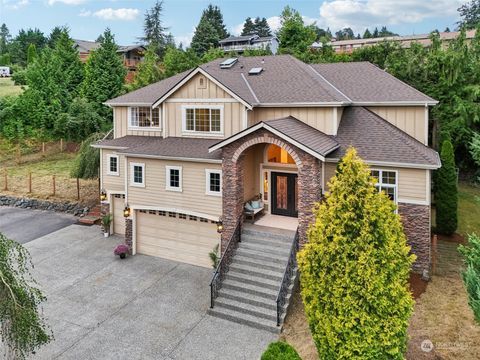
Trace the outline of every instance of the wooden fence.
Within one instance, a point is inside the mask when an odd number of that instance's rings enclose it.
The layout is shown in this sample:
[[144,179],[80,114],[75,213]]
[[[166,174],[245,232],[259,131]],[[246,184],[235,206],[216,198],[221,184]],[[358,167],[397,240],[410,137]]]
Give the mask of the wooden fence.
[[98,202],[99,190],[99,183],[97,179],[87,180],[77,178],[73,178],[63,175],[53,175],[29,172],[19,173],[15,171],[10,172],[5,168],[0,179],[0,190],[5,194],[13,194],[17,196],[35,197],[45,199],[52,199],[52,198],[71,201],[76,201],[88,204]]

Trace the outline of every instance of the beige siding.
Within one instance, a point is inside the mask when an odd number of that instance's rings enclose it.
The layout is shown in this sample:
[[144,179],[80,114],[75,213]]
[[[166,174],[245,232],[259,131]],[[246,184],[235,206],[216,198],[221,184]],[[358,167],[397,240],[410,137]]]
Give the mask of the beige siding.
[[[296,107],[274,108],[262,108],[255,108],[248,113],[248,125],[250,126],[261,121],[283,118],[283,117],[292,116],[327,134],[333,135],[335,131],[334,127],[333,108],[329,107],[330,108]],[[340,121],[342,111],[338,111],[338,124]]]
[[261,192],[260,185],[260,163],[263,163],[264,149],[265,145],[259,144],[249,149],[245,154],[244,182],[244,200],[248,201]]
[[[396,170],[398,178],[397,180],[398,186],[397,192],[398,202],[428,203],[429,199],[430,188],[428,172],[430,170],[419,169],[397,168],[372,166],[370,168],[389,170]],[[328,190],[327,182],[335,175],[336,164],[330,163],[325,163],[325,185],[327,192]]]
[[123,215],[123,210],[125,206],[125,199],[123,195],[118,195],[116,196],[112,195],[112,201],[111,205],[112,207],[111,212],[113,215],[113,232],[118,235],[125,236],[125,219]]
[[418,107],[407,106],[405,107],[369,107],[369,109],[377,114],[419,141],[426,144],[426,121],[427,123],[425,107]]
[[102,185],[105,190],[115,194],[115,191],[124,191],[125,185],[124,178],[125,180],[124,156],[119,154],[119,176],[111,175],[107,175],[108,165],[108,155],[115,154],[117,153],[113,150],[101,149],[102,167]]
[[[114,138],[122,137],[127,135],[144,136],[162,136],[162,130],[128,130],[128,107],[122,106],[114,108],[115,115],[114,116],[115,125],[114,130]],[[160,118],[160,124],[162,124],[162,119]],[[160,116],[162,112],[160,109]]]
[[[199,99],[197,98],[206,99],[215,99],[226,98],[224,99],[233,98],[228,93],[211,81],[201,74],[197,74],[174,93],[168,98],[173,99],[171,98],[180,99]],[[200,79],[203,78],[204,82],[204,86],[202,88],[200,85]]]
[[[128,198],[129,205],[137,207],[148,206],[170,208],[174,208],[179,211],[201,213],[217,217],[221,216],[222,210],[222,198],[219,196],[206,195],[206,169],[221,169],[221,164],[215,164],[145,159],[139,159],[129,158],[129,162],[140,163],[145,163],[145,178],[146,182],[144,188],[140,187],[130,186],[130,179],[129,177]],[[182,166],[183,177],[182,188],[182,192],[170,191],[166,190],[166,166]]]
[[[177,137],[187,137],[192,136],[197,137],[202,135],[194,134],[187,134],[182,132],[182,126],[183,106],[193,105],[196,106],[219,106],[223,108],[223,117],[224,135],[213,136],[220,139],[230,136],[242,130],[245,113],[245,106],[238,102],[210,102],[206,103],[194,102],[186,102],[185,103],[169,102],[166,103],[166,111],[167,127],[166,136]],[[207,135],[210,139],[212,137]]]

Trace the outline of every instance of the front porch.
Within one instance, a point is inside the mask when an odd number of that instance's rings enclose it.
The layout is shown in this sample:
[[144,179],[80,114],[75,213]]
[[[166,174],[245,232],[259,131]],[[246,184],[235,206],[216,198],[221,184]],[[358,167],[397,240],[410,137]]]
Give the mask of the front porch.
[[296,231],[298,224],[298,218],[279,215],[265,214],[253,223],[258,226],[273,228],[292,231]]

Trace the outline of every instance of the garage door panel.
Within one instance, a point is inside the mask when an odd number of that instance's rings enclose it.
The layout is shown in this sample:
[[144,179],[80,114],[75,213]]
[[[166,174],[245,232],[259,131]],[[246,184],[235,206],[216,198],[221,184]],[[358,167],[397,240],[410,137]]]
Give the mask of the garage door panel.
[[123,197],[124,196],[117,197],[113,196],[113,232],[118,235],[124,236],[125,234],[125,219],[123,215],[124,201],[125,201]]
[[196,265],[207,267],[211,267],[211,263],[208,254],[220,240],[220,236],[216,231],[216,226],[210,222],[208,223],[175,217],[163,216],[138,211],[136,214],[136,248],[137,253],[155,256]]

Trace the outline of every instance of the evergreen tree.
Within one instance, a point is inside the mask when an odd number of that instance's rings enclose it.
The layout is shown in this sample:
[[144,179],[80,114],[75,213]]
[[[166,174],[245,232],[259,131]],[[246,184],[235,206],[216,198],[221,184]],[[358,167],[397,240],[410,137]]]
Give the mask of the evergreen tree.
[[36,47],[35,44],[30,44],[27,51],[27,65],[29,65],[33,64],[33,63],[37,57]]
[[0,27],[0,55],[6,54],[8,50],[7,47],[11,39],[10,33],[8,28],[4,22]]
[[25,67],[27,62],[27,51],[30,44],[35,44],[38,53],[43,49],[47,42],[47,40],[43,33],[38,29],[31,29],[25,30],[21,29],[16,37],[12,41],[9,46],[9,50],[12,60],[12,62],[20,65]]
[[63,32],[69,32],[68,28],[67,27],[63,27],[57,26],[53,28],[49,36],[48,37],[47,43],[50,48],[54,48],[56,44],[56,42],[60,37]]
[[372,34],[372,38],[378,38],[379,36],[379,32],[377,27],[376,26]]
[[256,30],[255,26],[251,18],[249,17],[247,17],[244,23],[242,33],[241,31],[241,36],[244,36],[254,34]]
[[480,25],[480,0],[471,0],[471,1],[459,7],[457,10],[459,14],[462,19],[457,23],[459,28],[470,29],[474,29]]
[[413,301],[408,285],[410,269],[415,257],[408,246],[399,215],[395,213],[396,205],[383,193],[377,192],[369,169],[353,149],[349,149],[339,166],[340,170],[330,182],[326,199],[315,210],[316,220],[308,232],[308,241],[297,257],[300,274],[301,293],[312,336],[321,359],[403,359],[406,348],[408,322],[413,310]]
[[441,234],[451,235],[457,230],[457,207],[458,201],[457,178],[454,156],[454,151],[450,140],[445,140],[442,145],[440,156],[442,164],[441,168],[437,170],[436,178],[435,191],[436,215],[436,231]]
[[355,37],[355,36],[352,29],[350,28],[344,28],[344,29],[337,31],[335,34],[337,40],[347,40],[354,39]]
[[450,32],[450,31],[449,27],[446,27],[444,31],[445,32]]
[[135,78],[133,83],[128,86],[129,90],[134,90],[156,82],[162,79],[163,73],[160,67],[160,59],[156,53],[156,47],[150,44],[145,51],[143,60],[138,66]]
[[281,27],[278,32],[278,36],[280,44],[279,47],[279,52],[284,53],[299,54],[306,53],[306,51],[315,40],[317,36],[313,27],[309,26],[305,26],[302,17],[298,11],[287,6],[283,10],[281,16]]
[[372,35],[368,28],[367,28],[364,33],[363,36],[364,39],[372,38]]
[[169,77],[181,72],[194,68],[200,63],[200,61],[195,52],[190,48],[185,51],[178,49],[172,48],[168,48],[164,58],[163,64],[165,69],[165,77]]
[[82,85],[82,96],[89,101],[94,103],[97,111],[103,117],[110,120],[112,110],[103,105],[104,102],[119,95],[122,91],[126,72],[121,59],[116,52],[118,48],[114,40],[114,37],[108,27],[103,34],[103,38],[100,47],[91,52],[85,67],[85,78]]
[[258,36],[263,37],[271,36],[272,34],[271,30],[266,18],[265,17],[261,18],[257,17],[254,22],[255,32]]
[[191,43],[191,47],[198,56],[202,56],[211,47],[217,47],[219,41],[229,36],[224,23],[223,22],[223,16],[220,10],[217,6],[209,5],[203,12],[199,23],[195,30],[195,32]]
[[379,34],[380,37],[397,36],[399,35],[395,33],[388,30],[386,26],[383,26],[380,31]]
[[144,36],[139,39],[144,42],[150,45],[155,46],[157,55],[162,59],[165,52],[167,44],[167,40],[171,40],[166,33],[167,28],[163,26],[163,23],[161,19],[163,11],[163,0],[157,0],[154,6],[145,13],[144,24]]
[[466,268],[462,273],[463,280],[468,296],[468,303],[472,310],[477,324],[480,324],[480,237],[475,234],[469,234],[468,239],[468,246],[459,245],[459,250],[464,257]]

